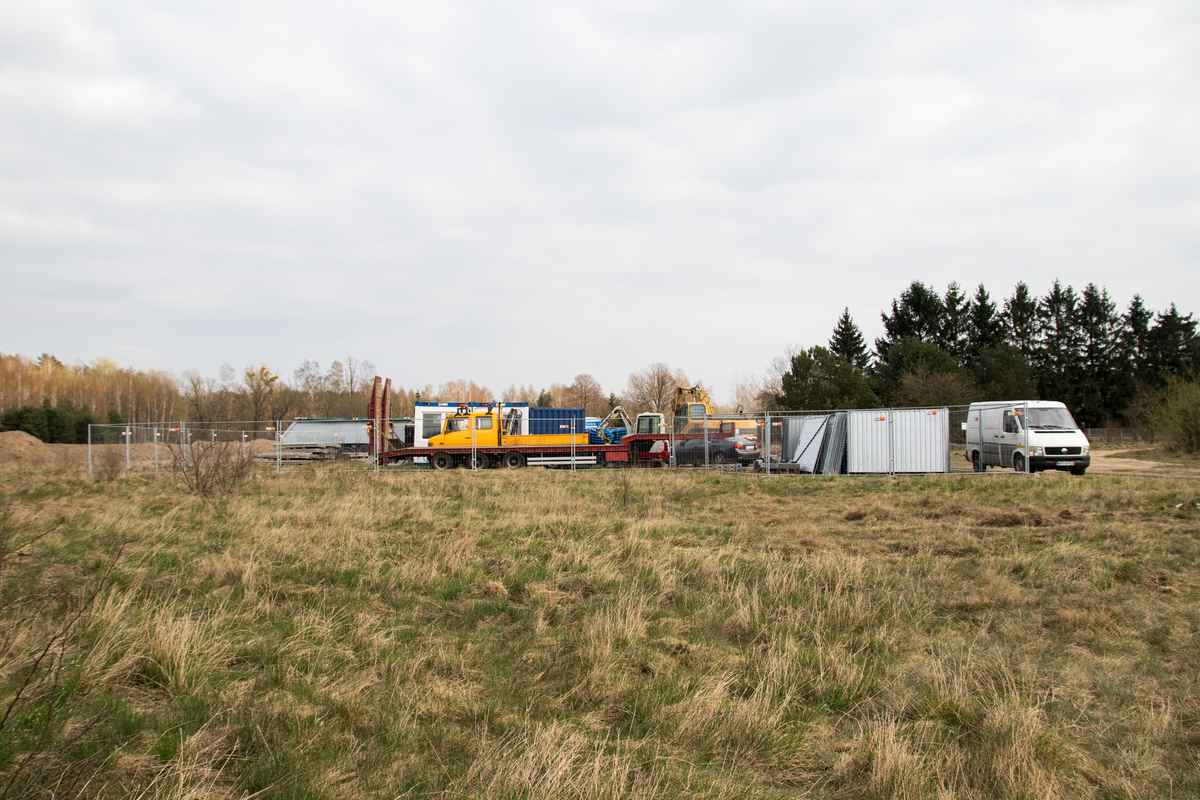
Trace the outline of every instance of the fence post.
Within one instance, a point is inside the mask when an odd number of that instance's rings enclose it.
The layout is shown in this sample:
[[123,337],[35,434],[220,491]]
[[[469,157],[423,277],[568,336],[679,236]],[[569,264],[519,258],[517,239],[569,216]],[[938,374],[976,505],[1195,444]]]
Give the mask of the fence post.
[[1023,407],[1022,418],[1021,422],[1024,435],[1025,472],[1027,475],[1032,474],[1031,457],[1029,442],[1029,429],[1028,406],[1026,402]]
[[125,432],[126,444],[126,471],[130,472],[130,453],[131,431],[130,427],[126,426]]
[[890,407],[887,411],[887,421],[889,452],[889,477],[895,477],[895,470],[894,466],[895,460],[895,436],[894,419],[895,409]]
[[88,447],[87,451],[88,473],[90,476],[92,473],[92,429],[93,425],[89,422],[88,427]]
[[769,410],[765,410],[764,428],[765,436],[764,464],[765,474],[768,478],[771,474],[770,468],[771,450],[771,427],[770,414]]

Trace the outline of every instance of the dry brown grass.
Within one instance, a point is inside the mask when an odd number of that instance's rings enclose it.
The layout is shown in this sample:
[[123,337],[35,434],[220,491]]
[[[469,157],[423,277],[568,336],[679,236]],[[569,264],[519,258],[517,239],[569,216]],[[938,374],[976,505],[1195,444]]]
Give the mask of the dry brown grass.
[[[1197,484],[1185,479],[1086,478],[783,479],[659,471],[573,475],[533,470],[484,474],[265,473],[224,500],[182,495],[168,477],[136,476],[101,486],[77,476],[4,469],[0,474],[0,508],[10,541],[33,541],[26,558],[5,562],[5,598],[27,591],[75,597],[119,546],[126,547],[118,569],[86,618],[75,659],[81,696],[114,697],[110,729],[122,739],[112,796],[477,797],[1179,797],[1200,792],[1197,753],[1200,514]],[[52,609],[20,626],[7,603],[0,681],[8,692],[19,661],[54,627]]]

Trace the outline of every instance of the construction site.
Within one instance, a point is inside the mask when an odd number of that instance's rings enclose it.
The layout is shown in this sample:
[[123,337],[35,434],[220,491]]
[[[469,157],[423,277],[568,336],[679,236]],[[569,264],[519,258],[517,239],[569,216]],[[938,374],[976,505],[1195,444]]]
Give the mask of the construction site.
[[[136,453],[160,471],[198,443],[238,448],[239,454],[280,470],[311,464],[325,469],[471,471],[536,467],[574,471],[605,469],[698,469],[778,475],[871,475],[985,473],[988,469],[1030,474],[1051,468],[1083,474],[1090,460],[1088,441],[1060,403],[1030,401],[938,407],[734,412],[718,413],[704,387],[677,386],[668,412],[629,413],[619,404],[603,418],[586,416],[583,408],[540,407],[526,402],[415,402],[412,417],[392,416],[390,380],[375,377],[363,417],[217,423],[174,422],[134,425],[94,425],[89,428],[88,469],[92,469],[96,451],[126,450],[126,469],[132,469]],[[1051,425],[1058,442],[1070,435],[1071,447],[1049,448],[1040,444],[1051,433],[1042,426],[1022,422],[1052,412],[1064,416],[1065,425]]]

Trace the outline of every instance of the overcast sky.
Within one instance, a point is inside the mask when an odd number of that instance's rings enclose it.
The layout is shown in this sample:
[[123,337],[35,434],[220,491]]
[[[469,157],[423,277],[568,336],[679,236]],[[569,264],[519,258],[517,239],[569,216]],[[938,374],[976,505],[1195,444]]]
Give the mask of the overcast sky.
[[1136,291],[1153,307],[1200,311],[1200,8],[1197,2],[608,2],[164,3],[1,0],[0,10],[0,351],[176,371],[265,362],[288,379],[303,359],[367,358],[394,381],[409,387],[467,377],[499,391],[511,383],[547,386],[586,371],[619,393],[630,371],[660,360],[704,380],[722,399],[736,374],[762,371],[789,343],[824,344],[844,306],[871,340],[881,332],[880,312],[915,278],[943,290],[954,279],[970,292],[982,281],[998,301],[1022,279],[1040,296],[1052,282],[1105,285],[1122,310]]

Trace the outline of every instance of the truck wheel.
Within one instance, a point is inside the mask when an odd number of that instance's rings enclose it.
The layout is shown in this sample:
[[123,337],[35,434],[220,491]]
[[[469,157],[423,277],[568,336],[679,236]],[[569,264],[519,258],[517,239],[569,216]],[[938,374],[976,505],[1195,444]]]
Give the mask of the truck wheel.
[[1020,453],[1014,454],[1013,463],[1014,470],[1018,472],[1026,472],[1026,463],[1025,456]]
[[473,457],[468,456],[467,461],[473,469],[482,470],[488,469],[490,464],[489,454],[477,452]]
[[435,453],[430,459],[430,463],[433,469],[440,471],[449,470],[454,462],[448,453]]
[[502,462],[504,467],[510,469],[516,469],[524,466],[524,457],[519,451],[511,451],[503,455]]

